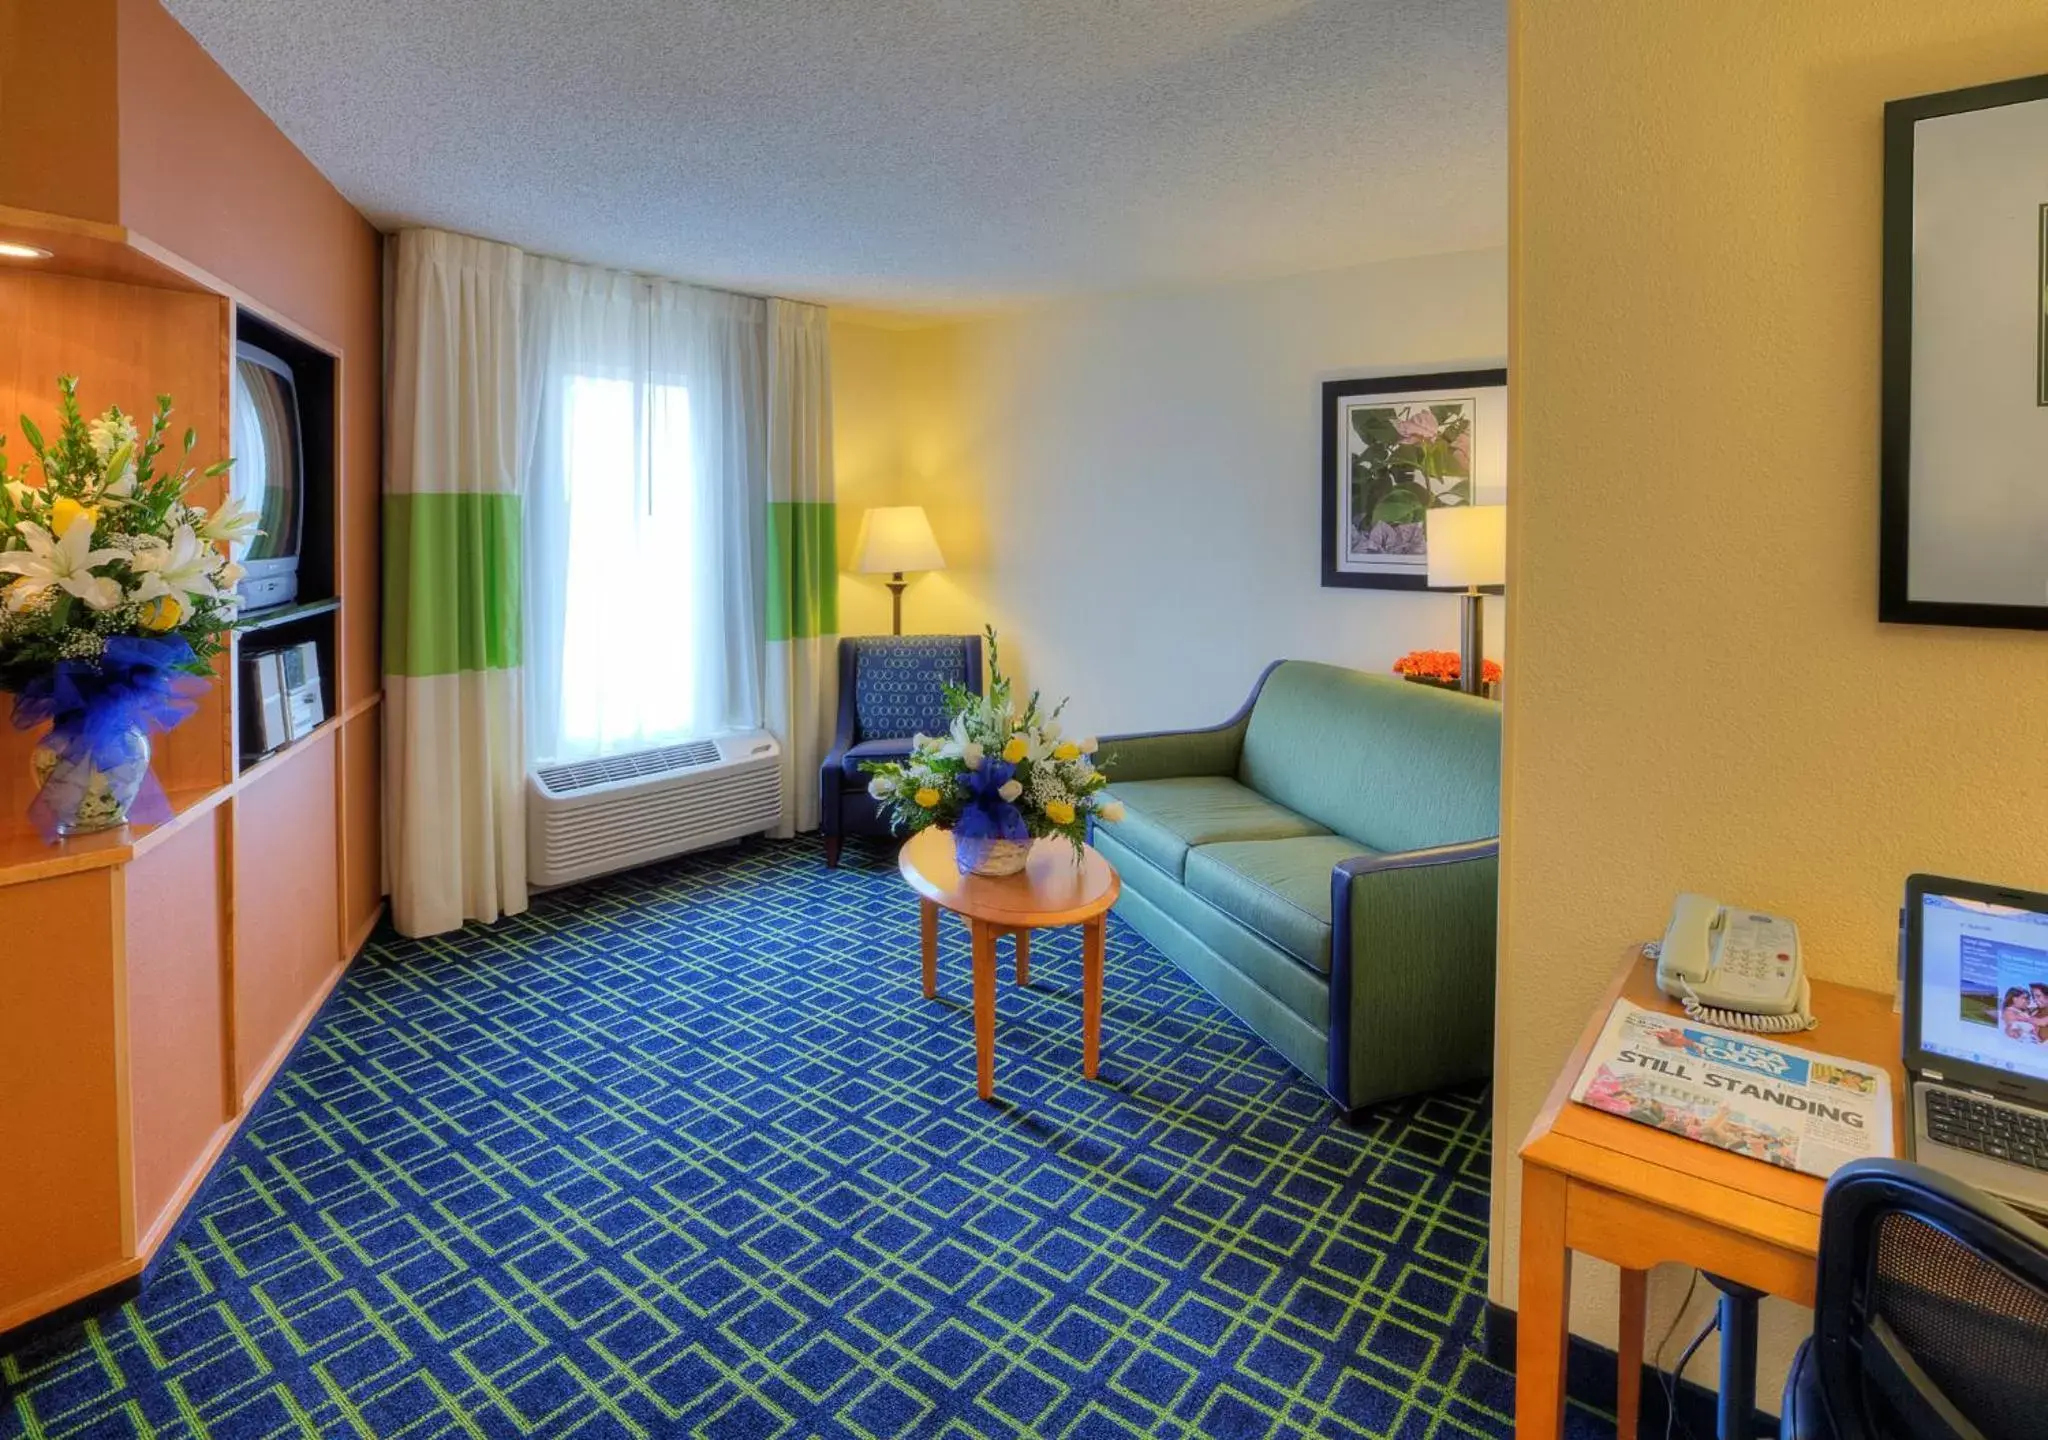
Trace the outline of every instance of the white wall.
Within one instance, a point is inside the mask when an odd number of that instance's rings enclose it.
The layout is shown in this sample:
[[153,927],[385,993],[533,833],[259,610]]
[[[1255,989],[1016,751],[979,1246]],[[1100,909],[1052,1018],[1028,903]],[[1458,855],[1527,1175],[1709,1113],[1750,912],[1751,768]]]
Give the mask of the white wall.
[[[1506,255],[1498,250],[1417,259],[1259,283],[1113,296],[899,337],[915,354],[896,365],[908,398],[900,500],[927,504],[951,568],[916,581],[906,601],[906,629],[935,631],[997,624],[1011,668],[1052,696],[1072,695],[1071,724],[1103,733],[1219,720],[1238,707],[1261,669],[1275,657],[1315,658],[1382,672],[1407,649],[1458,647],[1457,601],[1449,595],[1323,589],[1320,584],[1320,382],[1331,378],[1500,365],[1506,349]],[[1489,654],[1500,655],[1501,602],[1489,601]]]

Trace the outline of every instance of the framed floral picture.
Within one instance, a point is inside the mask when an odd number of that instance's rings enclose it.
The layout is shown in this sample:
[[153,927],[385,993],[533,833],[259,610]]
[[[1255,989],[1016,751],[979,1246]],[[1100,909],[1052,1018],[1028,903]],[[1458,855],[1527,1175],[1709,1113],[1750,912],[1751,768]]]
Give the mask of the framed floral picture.
[[1426,514],[1433,508],[1504,503],[1506,479],[1507,374],[1504,369],[1328,381],[1323,386],[1322,546],[1321,583],[1327,587],[1419,589],[1427,586]]

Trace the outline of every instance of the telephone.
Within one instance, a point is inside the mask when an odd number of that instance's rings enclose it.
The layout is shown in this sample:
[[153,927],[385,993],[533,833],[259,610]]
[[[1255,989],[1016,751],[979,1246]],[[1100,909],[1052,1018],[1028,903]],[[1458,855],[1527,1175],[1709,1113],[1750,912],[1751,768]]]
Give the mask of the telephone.
[[1818,1023],[1809,1015],[1810,987],[1804,971],[1796,926],[1789,920],[1722,904],[1701,894],[1680,894],[1662,943],[1645,948],[1656,960],[1659,989],[1683,1003],[1687,1016],[1702,1023],[1763,1033],[1782,1033],[1812,1029]]

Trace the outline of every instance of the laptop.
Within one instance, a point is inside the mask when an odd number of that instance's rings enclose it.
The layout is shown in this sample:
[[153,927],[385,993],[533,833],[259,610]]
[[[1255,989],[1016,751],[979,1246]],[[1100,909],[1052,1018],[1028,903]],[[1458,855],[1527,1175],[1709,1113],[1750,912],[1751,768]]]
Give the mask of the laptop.
[[1910,1096],[1908,1157],[2036,1212],[2048,1211],[2048,895],[1925,874],[1908,878],[1903,923],[1904,1062]]

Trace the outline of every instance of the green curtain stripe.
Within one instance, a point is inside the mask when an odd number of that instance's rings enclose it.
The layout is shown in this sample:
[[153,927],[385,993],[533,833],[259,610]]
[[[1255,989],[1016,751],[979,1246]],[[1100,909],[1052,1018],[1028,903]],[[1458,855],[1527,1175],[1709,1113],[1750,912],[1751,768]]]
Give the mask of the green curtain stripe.
[[838,568],[836,542],[836,505],[829,502],[772,501],[768,505],[767,639],[775,641],[837,633]]
[[517,667],[521,662],[522,524],[519,496],[500,492],[418,492],[384,496],[384,665],[387,673],[415,677]]

